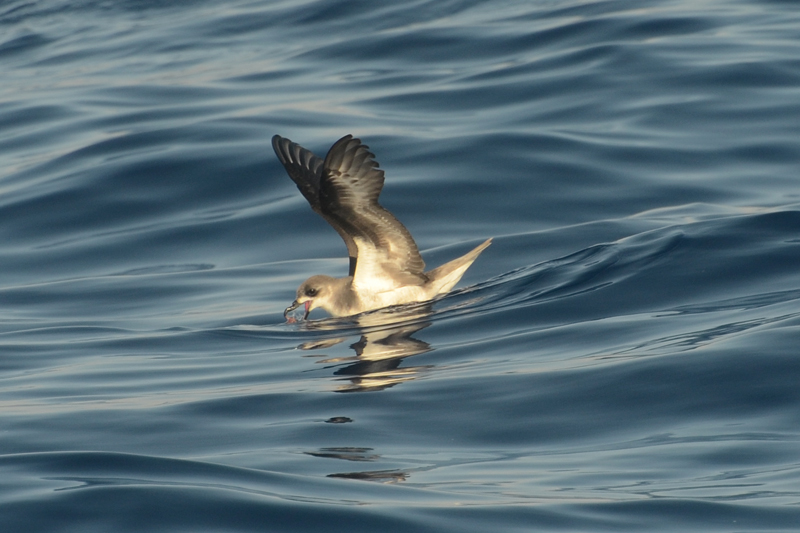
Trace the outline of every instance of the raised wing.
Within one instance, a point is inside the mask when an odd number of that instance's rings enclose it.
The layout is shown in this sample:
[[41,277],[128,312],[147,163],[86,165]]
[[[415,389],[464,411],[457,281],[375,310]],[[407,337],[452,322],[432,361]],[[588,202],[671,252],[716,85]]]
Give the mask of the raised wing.
[[320,201],[320,185],[323,174],[324,161],[311,152],[294,142],[276,135],[272,139],[272,145],[278,158],[285,168],[289,176],[295,183],[314,211],[324,218],[339,234],[346,244],[350,260],[349,275],[353,276],[355,272],[358,254],[358,249],[353,238],[339,222],[324,211]]
[[336,142],[329,151],[324,161],[322,175],[319,181],[319,197],[320,209],[333,226],[340,228],[352,238],[358,250],[353,286],[374,292],[388,291],[401,286],[424,283],[427,278],[423,275],[424,262],[410,233],[391,213],[378,204],[378,198],[384,183],[384,172],[380,170],[374,156],[360,140],[347,135]]

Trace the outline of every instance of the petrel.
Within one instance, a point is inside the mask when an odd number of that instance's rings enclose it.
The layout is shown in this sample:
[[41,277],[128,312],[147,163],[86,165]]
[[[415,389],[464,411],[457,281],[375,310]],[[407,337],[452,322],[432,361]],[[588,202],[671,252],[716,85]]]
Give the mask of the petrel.
[[312,276],[299,286],[294,302],[284,311],[284,317],[302,305],[305,309],[304,321],[312,309],[321,308],[334,317],[347,316],[394,305],[426,301],[447,292],[455,285],[478,256],[492,242],[490,238],[465,255],[427,272],[417,246],[409,231],[387,210],[377,202],[384,183],[384,173],[365,144],[351,135],[346,135],[334,143],[323,160],[308,150],[276,134],[271,141],[276,155],[313,210],[325,219],[339,234],[345,242],[350,259],[348,276],[341,278],[319,275]]

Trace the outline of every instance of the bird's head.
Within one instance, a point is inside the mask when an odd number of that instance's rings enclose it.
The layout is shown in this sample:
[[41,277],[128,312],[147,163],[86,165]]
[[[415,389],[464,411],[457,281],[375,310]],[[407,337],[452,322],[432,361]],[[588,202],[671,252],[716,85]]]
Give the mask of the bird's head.
[[297,290],[296,298],[292,304],[284,310],[284,317],[287,317],[289,313],[303,305],[305,309],[303,320],[306,320],[311,310],[319,307],[326,308],[332,295],[332,288],[335,282],[335,278],[323,275],[315,275],[303,282]]

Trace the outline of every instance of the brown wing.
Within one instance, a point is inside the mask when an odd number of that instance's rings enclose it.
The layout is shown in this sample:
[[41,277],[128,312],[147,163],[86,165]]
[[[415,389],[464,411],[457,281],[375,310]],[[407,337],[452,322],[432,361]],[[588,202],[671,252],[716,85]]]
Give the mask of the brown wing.
[[323,174],[324,161],[308,150],[288,139],[275,135],[272,139],[272,145],[278,158],[285,168],[289,176],[295,183],[314,211],[324,218],[339,234],[346,244],[350,258],[349,275],[354,276],[358,254],[358,249],[352,237],[341,224],[322,209],[320,198],[320,184]]
[[374,156],[360,140],[348,135],[335,142],[325,158],[319,185],[319,200],[322,213],[352,238],[358,249],[358,259],[354,276],[354,284],[377,290],[389,290],[398,286],[423,283],[427,278],[423,275],[424,262],[410,233],[393,215],[377,202],[384,183],[384,172],[380,170]]

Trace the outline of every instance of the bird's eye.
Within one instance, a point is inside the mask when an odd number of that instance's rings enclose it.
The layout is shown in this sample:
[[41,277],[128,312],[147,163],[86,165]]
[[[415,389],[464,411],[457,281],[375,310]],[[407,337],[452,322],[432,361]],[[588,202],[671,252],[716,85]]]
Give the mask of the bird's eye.
[[305,292],[306,296],[313,297],[317,294],[317,289],[312,287],[310,287],[305,290]]

